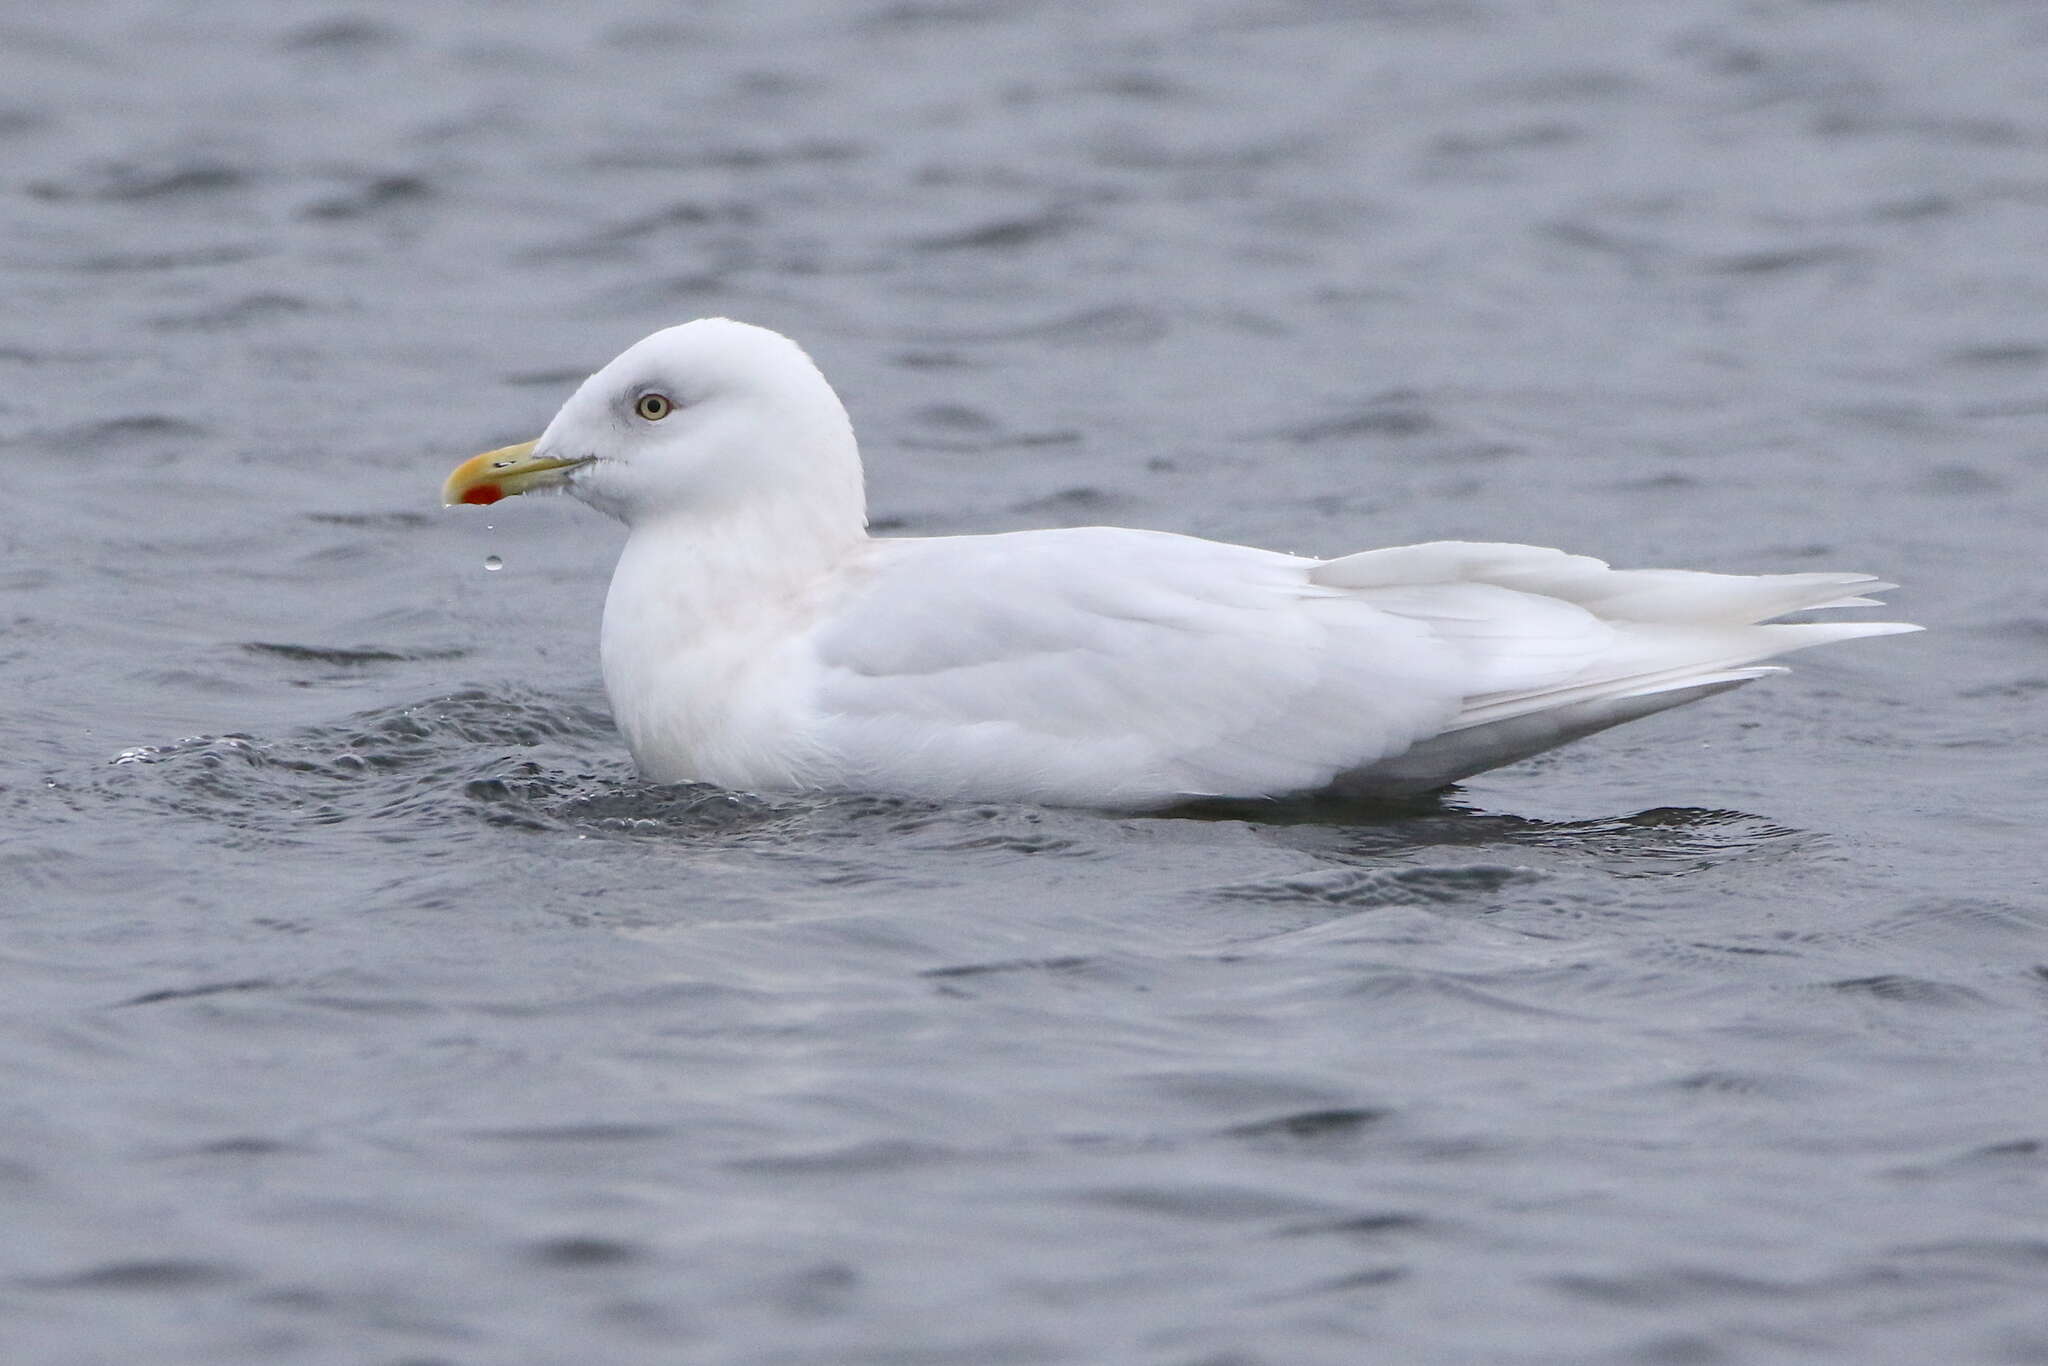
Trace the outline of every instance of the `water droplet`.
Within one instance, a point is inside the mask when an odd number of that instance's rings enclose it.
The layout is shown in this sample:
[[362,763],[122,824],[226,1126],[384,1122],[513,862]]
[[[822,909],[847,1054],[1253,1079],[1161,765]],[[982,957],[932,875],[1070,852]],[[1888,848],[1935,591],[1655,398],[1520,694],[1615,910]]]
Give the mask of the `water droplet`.
[[501,557],[494,554],[486,557],[483,563],[484,567],[487,571],[496,571],[501,569],[504,563]]

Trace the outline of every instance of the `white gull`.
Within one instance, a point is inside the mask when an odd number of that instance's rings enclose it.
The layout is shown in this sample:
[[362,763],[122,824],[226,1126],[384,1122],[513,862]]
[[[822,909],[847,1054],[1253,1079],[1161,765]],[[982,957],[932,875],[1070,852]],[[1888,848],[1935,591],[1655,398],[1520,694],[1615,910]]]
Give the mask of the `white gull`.
[[763,793],[830,789],[1147,810],[1203,798],[1398,797],[1425,791],[1779,670],[1759,662],[1805,646],[1919,629],[1897,622],[1771,622],[1797,610],[1875,605],[1861,594],[1893,586],[1856,572],[1740,576],[1664,569],[1618,570],[1586,556],[1515,544],[1432,542],[1319,560],[1161,532],[1102,527],[946,537],[873,538],[867,532],[861,460],[845,408],[798,345],[769,330],[716,317],[665,329],[638,342],[582,384],[536,441],[473,457],[448,478],[445,501],[475,504],[554,485],[626,523],[629,534],[608,591],[601,637],[602,670],[613,713],[643,777],[656,782],[700,781]]

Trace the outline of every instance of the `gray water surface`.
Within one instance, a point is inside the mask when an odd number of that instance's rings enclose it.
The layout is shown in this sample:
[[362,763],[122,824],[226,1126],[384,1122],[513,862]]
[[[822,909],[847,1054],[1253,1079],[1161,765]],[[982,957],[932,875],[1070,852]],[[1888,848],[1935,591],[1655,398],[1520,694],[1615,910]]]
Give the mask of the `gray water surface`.
[[[1046,1364],[2048,1362],[2048,900],[2041,847],[2048,639],[2048,12],[2028,3],[1057,2],[325,5],[95,0],[0,19],[0,1325],[0,1361],[57,1364]],[[566,499],[440,511],[438,482],[460,457],[535,434],[579,377],[649,330],[716,312],[798,336],[840,387],[866,443],[877,527],[919,534],[1097,522],[1158,527],[1319,554],[1440,537],[1537,541],[1634,565],[1880,572],[1906,583],[1893,610],[1934,630],[1802,655],[1796,672],[1487,777],[1411,814],[1185,818],[648,788],[635,782],[596,686],[595,629],[618,529]]]

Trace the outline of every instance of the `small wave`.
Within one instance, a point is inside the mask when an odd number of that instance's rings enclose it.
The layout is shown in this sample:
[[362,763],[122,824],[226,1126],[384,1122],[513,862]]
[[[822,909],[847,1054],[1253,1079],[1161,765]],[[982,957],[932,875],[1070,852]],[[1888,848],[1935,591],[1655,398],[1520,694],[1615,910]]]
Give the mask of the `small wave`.
[[1965,986],[1906,974],[1888,973],[1864,977],[1836,980],[1825,984],[1828,989],[1852,997],[1858,997],[1907,1006],[1922,1006],[1946,1008],[1980,1006],[1988,1003],[1983,995]]
[[119,1003],[125,1006],[137,1006],[223,994],[267,989],[277,985],[269,978],[252,978],[203,984],[187,987],[157,989],[133,996]]
[[364,218],[433,198],[435,191],[431,183],[418,175],[399,173],[360,175],[347,189],[310,201],[300,211],[302,217],[314,220],[337,221]]
[[89,273],[115,273],[171,271],[200,267],[235,264],[268,255],[273,249],[267,245],[245,242],[191,247],[171,250],[111,251],[92,252],[68,261],[70,268]]
[[406,511],[385,510],[372,512],[308,512],[300,514],[307,520],[318,524],[376,530],[417,530],[436,525],[438,520],[425,513]]
[[1054,973],[1074,971],[1089,966],[1094,960],[1087,956],[1070,955],[1056,957],[1000,960],[989,962],[950,965],[921,970],[919,976],[934,979],[957,978],[1006,973]]
[[1270,1190],[1246,1185],[1212,1182],[1188,1181],[1162,1184],[1108,1187],[1076,1192],[1075,1198],[1086,1203],[1139,1214],[1202,1223],[1231,1223],[1330,1215],[1333,1208],[1284,1190]]
[[243,188],[252,180],[244,169],[213,160],[197,160],[153,166],[118,163],[92,168],[65,179],[37,180],[27,188],[32,196],[50,201],[95,200],[118,202],[150,201],[215,193]]
[[527,1259],[541,1266],[559,1268],[580,1268],[610,1266],[646,1260],[650,1253],[639,1244],[608,1237],[587,1235],[571,1235],[540,1240],[526,1248]]
[[1551,1284],[1569,1296],[1606,1305],[1642,1308],[1665,1308],[1723,1302],[1769,1303],[1839,1298],[1896,1283],[1897,1273],[1880,1265],[1856,1268],[1837,1274],[1806,1278],[1770,1277],[1708,1266],[1664,1265],[1616,1275],[1568,1273],[1550,1277]]
[[1232,1126],[1222,1131],[1222,1136],[1258,1146],[1299,1148],[1347,1145],[1390,1116],[1391,1111],[1377,1108],[1342,1107],[1298,1112]]
[[228,302],[210,305],[200,308],[159,314],[152,318],[151,325],[159,331],[197,331],[232,330],[305,314],[315,307],[311,302],[298,296],[276,292],[261,292],[244,295]]
[[1311,445],[1334,441],[1350,442],[1363,438],[1400,439],[1432,434],[1440,429],[1440,421],[1411,394],[1374,400],[1350,412],[1285,427],[1270,435],[1299,444]]
[[163,444],[194,441],[209,435],[206,427],[175,416],[151,413],[129,415],[78,425],[47,434],[44,439],[49,445],[69,451],[84,451],[95,453],[146,451],[154,454]]
[[1055,207],[1031,214],[999,218],[970,226],[922,237],[911,244],[917,249],[929,252],[951,252],[977,250],[1012,250],[1067,235],[1081,224],[1079,217],[1067,208]]
[[272,642],[245,642],[241,648],[254,654],[272,656],[296,662],[317,663],[343,667],[357,667],[376,664],[459,659],[471,652],[467,649],[455,648],[395,651],[372,647],[343,648],[313,646]]
[[33,1289],[67,1291],[130,1292],[176,1292],[245,1279],[247,1272],[220,1263],[178,1258],[116,1261],[54,1276],[24,1278],[21,1283]]
[[1125,303],[1088,308],[1047,319],[1021,323],[997,329],[932,331],[915,339],[923,343],[950,344],[972,342],[1040,341],[1054,346],[1146,346],[1161,340],[1171,329],[1166,315],[1152,307]]
[[1348,856],[1410,859],[1436,848],[1554,851],[1596,863],[1603,870],[1620,878],[1682,875],[1735,859],[1790,851],[1819,837],[1748,813],[1724,809],[1658,807],[1620,816],[1557,822],[1479,811],[1448,799],[1412,815],[1359,812],[1347,823],[1341,810],[1308,809],[1283,815],[1281,824],[1347,824],[1343,852]]
[[356,16],[344,16],[319,20],[290,30],[277,43],[285,51],[358,57],[396,47],[404,40],[402,32],[390,24]]
[[1539,880],[1542,875],[1531,869],[1489,864],[1455,864],[1434,866],[1327,868],[1216,888],[1211,894],[1221,899],[1269,902],[1292,902],[1357,908],[1460,901],[1475,896],[1487,896],[1509,885]]
[[757,171],[779,167],[830,164],[854,160],[865,154],[868,148],[857,142],[833,138],[805,138],[782,144],[648,145],[645,141],[603,149],[589,156],[584,164],[597,171],[695,170]]
[[[368,711],[339,725],[312,728],[277,740],[236,733],[191,737],[163,745],[136,745],[112,757],[114,795],[274,841],[289,842],[317,827],[364,825],[384,842],[431,837],[451,826],[487,826],[588,836],[721,837],[773,824],[793,808],[704,784],[653,785],[635,779],[619,755],[608,716],[597,709],[553,696],[478,688],[423,702]],[[256,644],[250,649],[292,660],[360,670],[403,657],[393,652]]]
[[[424,702],[368,711],[337,725],[311,728],[277,740],[236,733],[190,737],[166,744],[133,746],[112,757],[104,782],[113,795],[245,832],[284,838],[309,827],[364,822],[382,826],[388,839],[404,830],[494,817],[502,794],[475,789],[477,782],[522,782],[524,799],[544,811],[549,800],[563,804],[606,777],[578,770],[611,735],[604,713],[563,699],[511,691],[471,689]],[[323,662],[359,666],[380,661],[381,653],[309,651]],[[307,658],[310,647],[262,647],[289,659]]]
[[556,1125],[475,1130],[472,1136],[489,1141],[514,1144],[568,1145],[634,1143],[665,1140],[673,1136],[673,1126],[646,1123],[594,1121]]
[[824,1149],[737,1159],[724,1164],[732,1171],[762,1173],[780,1177],[884,1174],[956,1160],[964,1155],[950,1146],[908,1139],[882,1139]]
[[464,785],[464,796],[487,808],[491,821],[533,828],[635,835],[699,835],[731,831],[759,824],[779,814],[780,809],[763,799],[706,784],[653,785],[633,780],[609,780],[583,775],[568,781],[536,764],[524,764],[511,774],[474,779]]

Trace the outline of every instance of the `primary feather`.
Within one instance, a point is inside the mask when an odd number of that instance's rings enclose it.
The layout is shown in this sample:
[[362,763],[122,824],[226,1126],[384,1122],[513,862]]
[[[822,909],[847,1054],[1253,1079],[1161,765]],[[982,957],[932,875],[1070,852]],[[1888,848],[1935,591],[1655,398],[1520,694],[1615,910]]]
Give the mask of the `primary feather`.
[[[858,453],[838,398],[795,344],[766,330],[714,318],[655,333],[586,381],[531,450],[531,467],[627,522],[630,532],[606,605],[602,659],[613,709],[642,773],[657,781],[703,780],[753,790],[843,789],[1149,809],[1201,797],[1255,798],[1317,793],[1381,797],[1418,793],[1774,671],[1759,662],[1809,645],[1918,629],[1901,623],[1771,622],[1803,609],[1865,606],[1886,584],[1854,572],[1742,576],[1671,570],[1616,570],[1593,558],[1522,545],[1438,541],[1318,560],[1157,532],[1098,527],[958,537],[873,539],[866,535]],[[641,397],[659,392],[675,411],[656,422],[634,417]]]

